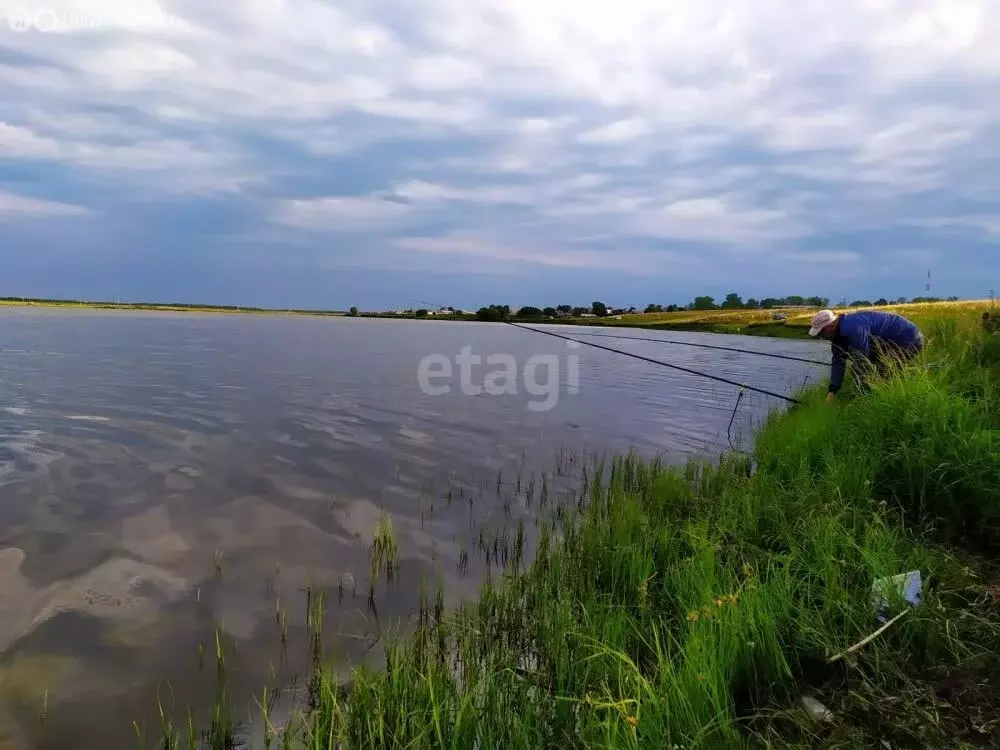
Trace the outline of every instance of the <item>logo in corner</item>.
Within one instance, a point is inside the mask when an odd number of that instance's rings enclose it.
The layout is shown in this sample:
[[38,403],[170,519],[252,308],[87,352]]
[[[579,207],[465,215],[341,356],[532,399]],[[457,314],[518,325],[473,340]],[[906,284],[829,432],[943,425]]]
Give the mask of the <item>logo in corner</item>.
[[8,12],[8,24],[11,30],[15,32],[23,32],[28,30],[33,26],[31,13],[24,9],[16,9]]

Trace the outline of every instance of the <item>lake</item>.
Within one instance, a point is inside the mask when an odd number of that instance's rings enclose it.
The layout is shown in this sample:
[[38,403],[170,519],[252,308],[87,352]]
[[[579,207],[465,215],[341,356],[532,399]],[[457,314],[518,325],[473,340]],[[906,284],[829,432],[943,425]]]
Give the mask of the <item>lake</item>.
[[[324,591],[329,647],[342,663],[376,657],[379,626],[407,616],[416,608],[421,579],[444,580],[450,604],[475,593],[482,576],[458,573],[457,562],[483,528],[534,517],[535,508],[510,501],[515,484],[571,485],[586,459],[629,451],[681,463],[691,456],[716,456],[733,441],[745,445],[769,409],[784,408],[782,401],[750,392],[743,398],[728,432],[739,389],[637,360],[500,324],[288,316],[64,311],[44,308],[0,308],[0,747],[98,748],[136,746],[134,719],[155,738],[157,699],[183,716],[188,705],[207,706],[213,696],[215,633],[227,644],[228,693],[249,710],[262,688],[298,678],[306,659],[304,587]],[[796,362],[648,342],[593,337],[591,341],[785,394],[826,375],[824,368]],[[368,609],[368,554],[373,532],[384,511],[390,515],[402,562],[398,581],[379,593],[377,621]],[[817,342],[626,330],[621,335],[707,343],[826,360],[829,348]],[[591,329],[545,327],[573,337]]]

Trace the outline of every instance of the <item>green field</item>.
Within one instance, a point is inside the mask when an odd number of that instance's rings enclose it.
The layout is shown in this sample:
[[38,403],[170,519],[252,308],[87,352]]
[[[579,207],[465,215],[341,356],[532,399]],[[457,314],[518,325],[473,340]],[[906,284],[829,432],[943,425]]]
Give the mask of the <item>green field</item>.
[[[818,308],[778,308],[771,310],[726,310],[686,311],[615,316],[607,318],[576,318],[565,322],[581,325],[602,325],[665,330],[681,330],[799,338],[806,337],[811,319]],[[865,309],[879,309],[898,313],[909,318],[919,325],[932,325],[941,318],[955,320],[964,326],[976,325],[984,310],[994,308],[996,303],[990,300],[972,300],[968,301],[906,304],[866,308],[835,308],[836,312],[847,313]],[[785,314],[788,320],[774,321],[774,314]]]
[[[481,545],[478,553],[494,559],[504,575],[484,584],[477,600],[449,613],[428,594],[404,637],[384,637],[386,664],[381,670],[356,669],[347,685],[336,680],[334,664],[317,660],[306,707],[283,728],[273,727],[274,748],[744,748],[983,747],[1000,738],[1000,573],[996,561],[1000,528],[1000,338],[951,318],[928,322],[928,348],[909,369],[891,373],[863,395],[848,389],[837,405],[824,404],[822,387],[805,392],[803,405],[771,416],[757,435],[753,451],[676,468],[626,455],[588,469],[576,495],[547,502],[533,488],[518,489],[518,500],[540,510],[538,548],[525,550],[523,529],[511,529]],[[389,585],[399,557],[387,518],[374,533],[372,595]],[[881,621],[872,600],[876,580],[919,570],[923,597],[914,607],[890,587]],[[231,726],[215,715],[212,747],[230,747]],[[188,747],[168,725],[162,747]],[[310,620],[321,630],[322,602]]]

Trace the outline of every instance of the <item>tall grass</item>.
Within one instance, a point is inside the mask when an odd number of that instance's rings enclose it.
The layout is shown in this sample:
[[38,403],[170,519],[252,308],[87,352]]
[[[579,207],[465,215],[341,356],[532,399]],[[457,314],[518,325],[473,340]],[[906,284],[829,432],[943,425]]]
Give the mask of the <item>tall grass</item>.
[[[1000,360],[1000,343],[982,334],[942,324],[931,331],[929,348],[919,362],[877,381],[870,390],[833,407],[818,392],[806,393],[807,405],[770,419],[759,434],[752,460],[738,454],[677,468],[624,455],[589,473],[584,494],[541,515],[539,540],[530,565],[512,555],[501,580],[485,582],[477,600],[450,614],[423,602],[414,633],[387,641],[384,669],[357,669],[348,687],[338,687],[331,667],[319,665],[309,715],[284,737],[288,746],[308,748],[577,748],[914,747],[958,747],[983,743],[997,726],[1000,619],[992,597],[988,554],[995,548],[1000,514],[1000,454],[995,440],[1000,392],[991,370]],[[923,600],[912,610],[896,595],[891,607],[908,613],[895,626],[843,659],[830,661],[880,627],[871,599],[874,580],[917,569],[924,579]],[[798,701],[808,694],[830,708],[831,720],[812,719]]]

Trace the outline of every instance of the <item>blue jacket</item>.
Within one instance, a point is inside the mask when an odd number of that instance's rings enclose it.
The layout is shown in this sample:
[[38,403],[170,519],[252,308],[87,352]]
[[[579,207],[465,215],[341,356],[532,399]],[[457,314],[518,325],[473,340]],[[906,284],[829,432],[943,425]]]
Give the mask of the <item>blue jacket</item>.
[[863,311],[846,314],[841,318],[837,335],[831,340],[833,357],[829,390],[833,392],[839,391],[842,385],[849,356],[861,357],[874,364],[880,353],[880,346],[892,345],[907,353],[919,352],[923,344],[923,336],[919,329],[910,321],[898,314],[880,311]]

